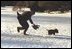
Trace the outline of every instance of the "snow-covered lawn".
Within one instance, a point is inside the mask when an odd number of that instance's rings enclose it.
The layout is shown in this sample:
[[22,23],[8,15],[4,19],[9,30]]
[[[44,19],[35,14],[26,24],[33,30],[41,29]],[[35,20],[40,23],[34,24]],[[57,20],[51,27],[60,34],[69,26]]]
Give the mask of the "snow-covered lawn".
[[[32,20],[33,20],[35,24],[39,24],[40,26],[41,27],[37,30],[34,30],[32,27],[32,26],[28,20],[29,25],[30,25],[28,30],[27,33],[28,34],[30,35],[28,36],[23,35],[23,31],[20,31],[20,33],[17,32],[17,27],[20,26],[16,17],[17,17],[16,12],[12,11],[10,7],[3,8],[2,6],[1,15],[1,47],[4,48],[71,48],[71,13],[59,14],[54,14],[40,13],[36,13],[34,14],[36,15],[32,16]],[[59,33],[55,35],[50,35],[52,36],[48,35],[48,33],[46,29],[55,29],[56,27],[59,31]],[[11,10],[8,10],[9,9]]]

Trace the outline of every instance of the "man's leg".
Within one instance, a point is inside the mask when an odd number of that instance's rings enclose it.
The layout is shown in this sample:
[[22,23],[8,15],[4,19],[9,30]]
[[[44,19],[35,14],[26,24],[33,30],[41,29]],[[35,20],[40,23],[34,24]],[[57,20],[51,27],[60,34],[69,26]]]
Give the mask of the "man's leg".
[[27,35],[26,32],[28,29],[28,28],[24,30],[24,35]]
[[23,30],[25,28],[21,27],[17,27],[17,31],[20,32],[20,30]]
[[29,26],[30,25],[26,26],[25,30],[24,31],[24,35],[27,35],[26,32],[28,30]]

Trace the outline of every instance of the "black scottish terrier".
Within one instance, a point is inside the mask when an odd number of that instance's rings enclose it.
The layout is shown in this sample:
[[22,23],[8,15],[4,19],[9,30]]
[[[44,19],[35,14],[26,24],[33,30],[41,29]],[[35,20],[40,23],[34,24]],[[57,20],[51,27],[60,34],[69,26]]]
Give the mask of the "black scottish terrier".
[[59,29],[56,29],[52,30],[54,29],[48,30],[47,28],[48,34],[49,35],[53,35],[51,34],[55,35],[55,33],[59,33],[58,30]]

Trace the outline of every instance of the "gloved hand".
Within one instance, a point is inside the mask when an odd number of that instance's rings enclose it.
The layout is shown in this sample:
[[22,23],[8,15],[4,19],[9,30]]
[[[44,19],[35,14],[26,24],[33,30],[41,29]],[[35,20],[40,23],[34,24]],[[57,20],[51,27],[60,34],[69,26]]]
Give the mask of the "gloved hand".
[[39,25],[35,25],[35,23],[32,27],[36,30],[41,26]]

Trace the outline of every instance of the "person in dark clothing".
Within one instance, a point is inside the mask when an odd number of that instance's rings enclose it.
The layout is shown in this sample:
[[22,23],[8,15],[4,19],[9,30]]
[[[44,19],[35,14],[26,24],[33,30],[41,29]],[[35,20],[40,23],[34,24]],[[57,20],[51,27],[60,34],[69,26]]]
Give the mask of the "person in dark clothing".
[[[40,27],[38,25],[36,25],[33,22],[31,18],[31,16],[35,14],[35,11],[34,11],[31,9],[31,11],[27,11],[21,14],[20,14],[17,12],[17,14],[18,16],[17,16],[17,19],[18,19],[19,23],[22,27],[17,27],[17,31],[20,32],[20,30],[24,30],[24,35],[27,35],[26,32],[28,30],[29,26],[28,22],[27,22],[28,19],[32,25],[33,24],[33,27],[35,27],[36,29]],[[24,30],[25,29],[25,30]]]

